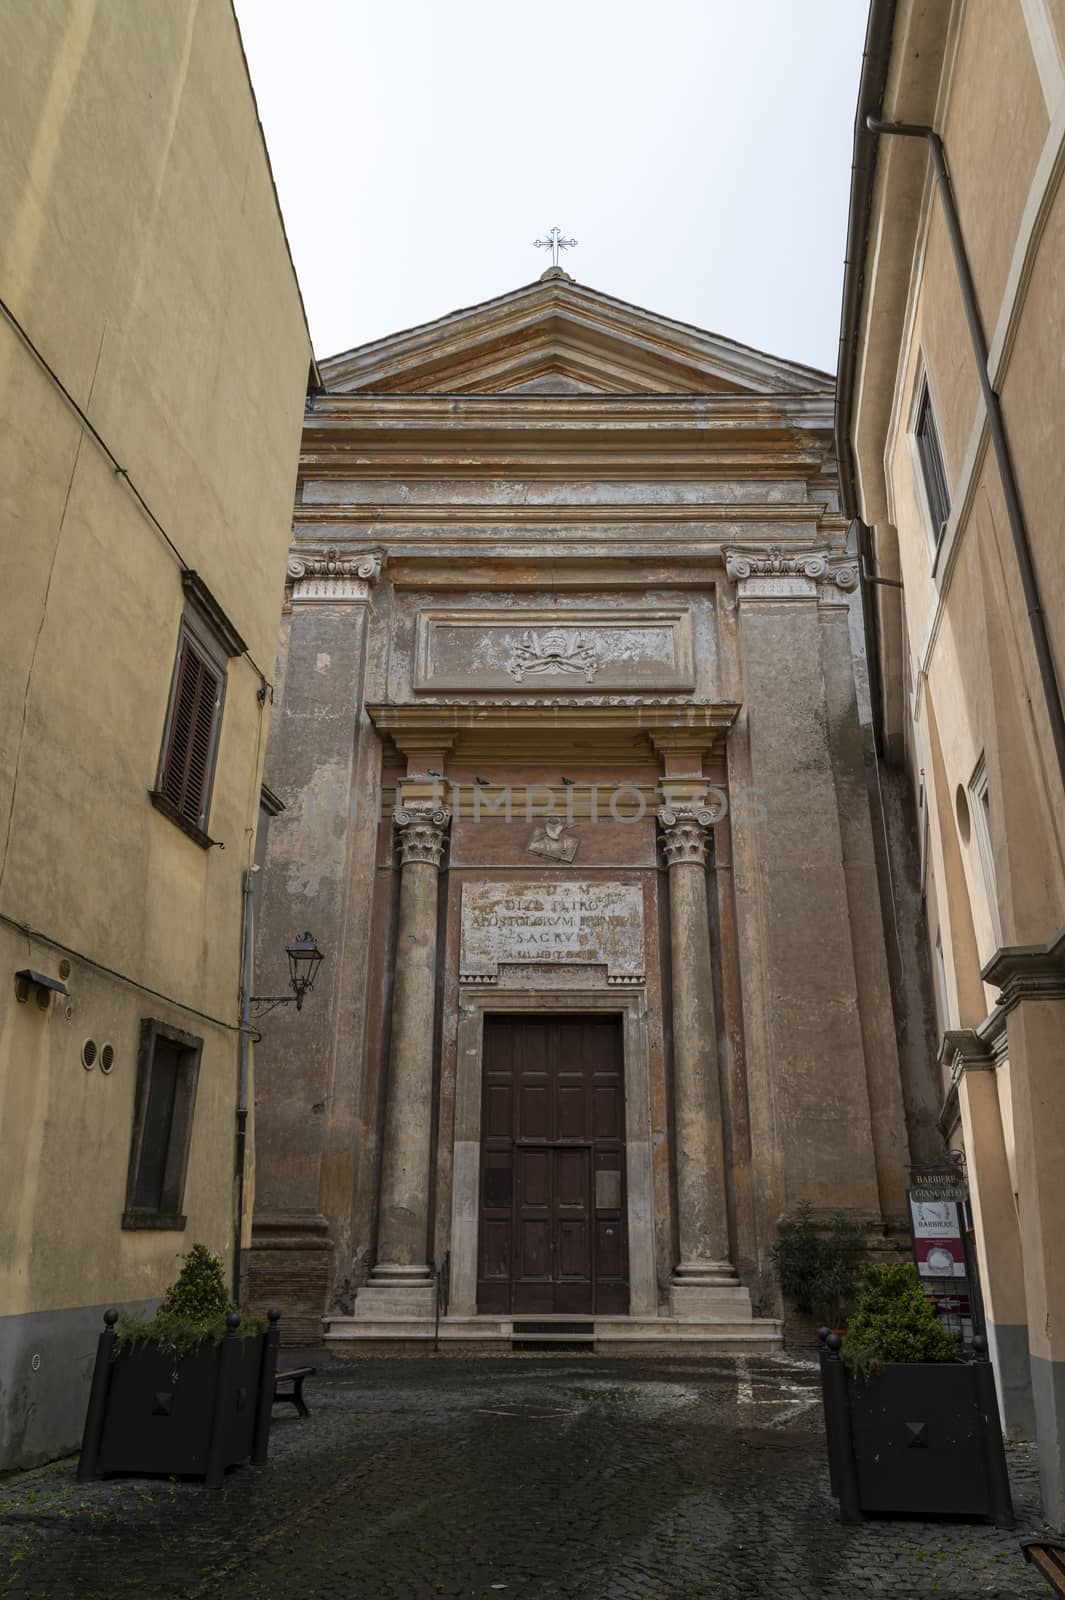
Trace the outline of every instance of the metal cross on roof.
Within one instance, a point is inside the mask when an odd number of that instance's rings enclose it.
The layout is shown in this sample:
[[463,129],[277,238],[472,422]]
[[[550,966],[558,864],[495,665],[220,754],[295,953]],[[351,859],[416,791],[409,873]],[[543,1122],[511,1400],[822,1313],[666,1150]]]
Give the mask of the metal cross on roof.
[[578,241],[572,238],[566,239],[557,225],[548,232],[546,237],[534,241],[535,247],[540,248],[550,249],[552,253],[552,265],[557,266],[560,251],[577,246]]

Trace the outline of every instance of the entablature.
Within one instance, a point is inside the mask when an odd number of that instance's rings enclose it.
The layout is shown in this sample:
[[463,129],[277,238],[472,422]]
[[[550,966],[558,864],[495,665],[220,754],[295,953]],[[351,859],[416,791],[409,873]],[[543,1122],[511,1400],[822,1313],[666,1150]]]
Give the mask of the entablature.
[[368,704],[366,709],[377,731],[407,759],[427,751],[448,754],[457,759],[528,760],[565,758],[572,763],[609,760],[646,762],[667,749],[671,753],[681,748],[692,754],[719,753],[740,709],[735,701],[697,702],[686,696],[646,697],[586,697],[577,702],[559,697],[530,698],[517,702],[499,698],[437,699],[429,702]]

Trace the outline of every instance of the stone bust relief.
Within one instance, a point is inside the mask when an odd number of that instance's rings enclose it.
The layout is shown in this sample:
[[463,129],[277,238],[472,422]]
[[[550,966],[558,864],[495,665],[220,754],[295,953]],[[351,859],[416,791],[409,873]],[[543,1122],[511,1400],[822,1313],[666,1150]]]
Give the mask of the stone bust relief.
[[544,819],[544,825],[535,831],[527,846],[527,851],[551,859],[569,863],[573,861],[579,846],[579,839],[565,831],[565,822],[563,818],[549,817]]

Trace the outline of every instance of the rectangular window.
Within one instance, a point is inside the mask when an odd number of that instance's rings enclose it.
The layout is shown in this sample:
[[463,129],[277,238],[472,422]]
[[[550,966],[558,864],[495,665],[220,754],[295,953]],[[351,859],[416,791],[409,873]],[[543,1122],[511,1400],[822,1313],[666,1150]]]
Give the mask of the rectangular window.
[[941,933],[941,929],[937,929],[934,950],[934,985],[941,1033],[946,1029],[948,1021],[947,990],[947,979]]
[[950,510],[950,492],[939,435],[927,379],[922,379],[913,425],[913,436],[917,452],[934,545],[938,547]]
[[149,795],[154,805],[206,849],[212,843],[207,828],[226,686],[228,658],[243,652],[244,644],[195,572],[182,573],[187,602],[181,622],[156,783]]
[[996,943],[1001,946],[1002,936],[997,895],[997,886],[990,823],[990,801],[985,756],[982,752],[967,786],[970,800],[969,808],[972,830],[976,837],[989,913]]
[[123,1226],[129,1228],[183,1229],[186,1221],[182,1212],[202,1040],[156,1019],[142,1020],[134,1119]]

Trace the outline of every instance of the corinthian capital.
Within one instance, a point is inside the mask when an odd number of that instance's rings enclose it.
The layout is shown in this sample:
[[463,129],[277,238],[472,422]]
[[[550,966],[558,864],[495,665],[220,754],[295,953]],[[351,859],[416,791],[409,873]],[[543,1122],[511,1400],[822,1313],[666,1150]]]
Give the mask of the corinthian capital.
[[452,814],[447,806],[407,806],[397,805],[393,814],[401,868],[412,862],[426,863],[439,867]]
[[689,805],[664,805],[657,810],[657,817],[662,833],[662,844],[666,862],[669,867],[682,863],[691,862],[701,865],[705,864],[709,829],[723,814],[723,806],[709,801],[703,802],[696,801]]

